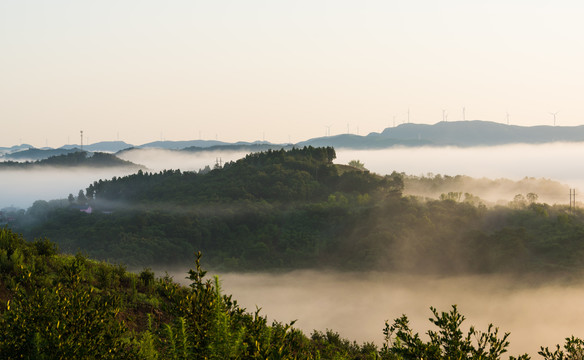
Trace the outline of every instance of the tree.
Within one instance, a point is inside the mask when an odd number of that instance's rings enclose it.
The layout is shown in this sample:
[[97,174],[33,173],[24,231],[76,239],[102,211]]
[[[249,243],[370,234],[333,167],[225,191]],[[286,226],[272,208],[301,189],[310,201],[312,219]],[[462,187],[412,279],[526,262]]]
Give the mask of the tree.
[[84,193],[83,190],[79,190],[78,196],[77,198],[77,202],[82,205],[85,205],[87,202],[87,198]]
[[368,169],[366,169],[364,164],[359,161],[361,160],[353,160],[349,161],[348,165],[361,170],[365,171]]
[[529,204],[533,204],[537,202],[538,198],[538,195],[535,193],[531,193],[533,192],[526,194],[526,198]]
[[522,209],[526,207],[527,203],[527,201],[524,195],[520,194],[516,194],[518,195],[515,195],[513,201],[510,202],[509,205],[511,208],[518,209]]
[[[383,332],[385,336],[385,343],[381,351],[382,359],[422,359],[431,360],[454,359],[473,359],[496,360],[500,359],[501,355],[507,351],[509,333],[505,333],[500,339],[498,330],[491,323],[486,332],[480,332],[471,327],[465,337],[460,327],[465,319],[458,311],[457,306],[453,304],[452,311],[439,313],[435,308],[430,308],[435,318],[430,318],[431,323],[438,327],[439,331],[427,331],[430,341],[424,342],[417,333],[413,333],[409,326],[409,321],[406,315],[396,319],[391,327],[386,321],[386,326]],[[517,358],[511,357],[509,359],[530,359],[526,354]]]
[[543,356],[545,360],[561,360],[584,359],[584,340],[572,336],[571,338],[565,338],[566,342],[564,346],[565,353],[561,350],[559,345],[556,345],[556,350],[552,353],[547,347],[545,348],[541,347],[541,350],[537,353],[542,356]]
[[43,200],[38,200],[33,203],[33,204],[27,211],[27,215],[31,216],[37,219],[38,220],[42,219],[45,220],[50,210],[50,207],[48,202]]

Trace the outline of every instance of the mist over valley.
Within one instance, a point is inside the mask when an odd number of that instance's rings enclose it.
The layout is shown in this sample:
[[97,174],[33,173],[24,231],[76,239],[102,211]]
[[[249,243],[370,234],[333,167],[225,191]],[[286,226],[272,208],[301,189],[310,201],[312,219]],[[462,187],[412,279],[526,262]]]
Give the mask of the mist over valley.
[[[431,328],[427,318],[431,318],[430,306],[445,312],[455,303],[466,318],[462,328],[466,331],[472,325],[479,329],[486,329],[491,322],[503,332],[511,332],[509,354],[528,353],[535,357],[540,346],[552,346],[562,343],[565,337],[581,334],[584,311],[580,305],[584,292],[584,284],[580,281],[541,284],[537,279],[526,276],[485,275],[481,276],[426,276],[377,272],[334,272],[295,271],[287,273],[218,273],[224,290],[233,295],[241,305],[251,311],[259,308],[272,319],[286,322],[297,320],[295,325],[306,333],[331,329],[339,332],[341,336],[361,343],[371,341],[381,345],[384,341],[382,331],[385,321],[391,322],[405,313],[410,320],[412,329],[421,334]],[[178,281],[186,285],[185,272],[173,271],[171,275]]]
[[[439,175],[454,176],[458,175],[486,180],[481,183],[470,181],[459,181],[456,185],[432,190],[406,183],[405,193],[436,198],[443,193],[453,191],[470,193],[493,204],[510,202],[516,194],[537,193],[541,201],[551,203],[567,203],[569,189],[576,189],[578,194],[584,187],[584,171],[578,165],[578,154],[584,150],[584,143],[552,143],[535,145],[513,145],[463,148],[455,147],[398,147],[374,150],[337,149],[337,157],[334,162],[338,164],[346,164],[352,160],[360,160],[368,170],[381,175],[390,174],[394,171],[413,176],[425,177]],[[69,193],[76,194],[80,189],[84,189],[94,181],[129,175],[137,170],[126,168],[61,168],[53,170],[47,167],[40,169],[2,169],[0,176],[2,184],[0,188],[0,207],[13,206],[26,209],[36,200],[65,199]],[[206,167],[213,168],[216,164],[236,161],[250,152],[244,151],[207,151],[193,152],[148,148],[136,149],[121,152],[117,157],[146,167],[146,171],[157,172],[165,170],[198,171]],[[533,179],[543,180],[535,185]],[[548,188],[541,185],[548,182]]]

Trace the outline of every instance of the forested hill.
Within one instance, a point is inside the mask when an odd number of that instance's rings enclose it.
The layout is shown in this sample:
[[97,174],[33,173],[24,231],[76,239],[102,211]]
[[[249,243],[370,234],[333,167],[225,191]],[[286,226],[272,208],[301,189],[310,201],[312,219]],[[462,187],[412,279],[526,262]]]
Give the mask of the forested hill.
[[240,160],[227,163],[207,172],[182,172],[178,170],[168,170],[158,173],[146,173],[141,171],[134,175],[121,178],[115,178],[110,181],[96,181],[87,188],[89,198],[95,199],[96,206],[103,200],[111,202],[128,202],[133,204],[161,202],[174,205],[194,205],[203,203],[218,202],[222,203],[245,200],[252,201],[289,202],[326,200],[329,195],[337,191],[366,193],[380,186],[398,192],[404,187],[399,176],[380,177],[357,169],[340,174],[338,168],[332,162],[336,155],[333,148],[317,148],[307,147],[302,149],[280,150],[253,153]]
[[454,191],[442,195],[439,200],[402,195],[403,174],[380,176],[352,167],[333,164],[334,148],[307,148],[251,154],[240,160],[197,173],[168,170],[155,174],[142,172],[129,176],[93,183],[76,199],[72,196],[59,207],[40,200],[10,224],[29,238],[49,237],[66,252],[75,253],[80,251],[96,258],[138,266],[177,266],[189,264],[195,251],[203,251],[208,265],[221,270],[262,270],[318,268],[449,274],[500,272],[575,275],[584,272],[584,244],[581,240],[584,233],[584,214],[581,210],[539,203],[537,193],[517,194],[507,206],[487,208],[481,199],[471,194]]
[[129,161],[123,160],[111,154],[98,152],[92,153],[77,150],[61,155],[51,156],[43,160],[22,162],[8,161],[0,162],[0,170],[5,169],[25,169],[49,167],[122,167],[138,169],[145,169],[145,167],[133,163]]

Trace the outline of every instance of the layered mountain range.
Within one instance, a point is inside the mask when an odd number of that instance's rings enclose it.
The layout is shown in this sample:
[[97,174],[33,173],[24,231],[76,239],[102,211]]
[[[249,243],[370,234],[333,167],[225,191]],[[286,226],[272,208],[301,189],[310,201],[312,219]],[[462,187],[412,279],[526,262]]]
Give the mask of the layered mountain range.
[[[398,146],[456,146],[460,147],[483,146],[492,146],[519,143],[579,142],[584,141],[584,125],[576,126],[523,126],[509,125],[486,121],[475,120],[471,121],[440,122],[432,125],[408,123],[385,129],[381,133],[374,132],[367,135],[343,134],[313,138],[293,144],[276,144],[264,141],[231,143],[213,140],[169,141],[158,141],[139,145],[135,145],[120,141],[106,141],[83,146],[83,150],[115,153],[132,148],[154,148],[191,151],[234,150],[264,151],[270,149],[310,146],[332,146],[336,148],[367,149],[377,149]],[[81,150],[81,145],[66,145],[57,149],[49,148],[36,148],[26,144],[16,146],[0,148],[0,160],[38,160]]]

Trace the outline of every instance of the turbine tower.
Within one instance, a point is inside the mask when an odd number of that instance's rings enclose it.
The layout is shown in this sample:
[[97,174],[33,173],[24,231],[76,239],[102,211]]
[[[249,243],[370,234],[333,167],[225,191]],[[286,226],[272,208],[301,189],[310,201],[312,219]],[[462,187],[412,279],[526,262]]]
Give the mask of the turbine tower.
[[81,151],[83,151],[83,132],[81,129],[80,134],[80,143]]
[[556,115],[559,113],[557,112],[553,112],[555,113],[550,113],[553,117],[553,125],[556,126]]
[[329,124],[331,125],[325,125],[326,131],[325,136],[330,136],[331,134],[330,129],[333,124]]

